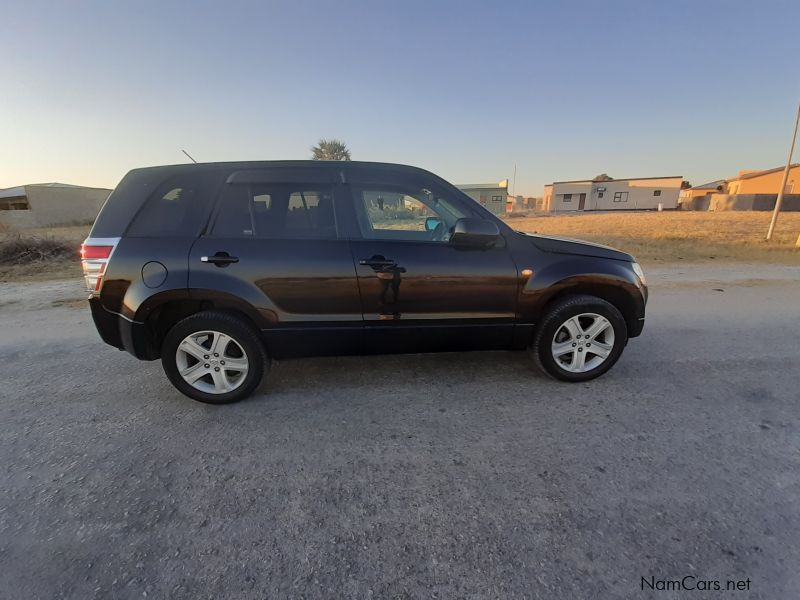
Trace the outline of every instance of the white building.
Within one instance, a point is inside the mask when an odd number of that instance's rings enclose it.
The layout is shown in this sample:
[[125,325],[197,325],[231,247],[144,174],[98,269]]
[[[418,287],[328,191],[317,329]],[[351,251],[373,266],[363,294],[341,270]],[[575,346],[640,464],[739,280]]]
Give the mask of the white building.
[[555,212],[572,211],[618,210],[655,210],[661,204],[664,209],[677,209],[683,176],[664,177],[563,181],[544,186],[543,210]]
[[495,214],[500,215],[506,214],[507,210],[508,194],[508,179],[496,183],[472,184],[459,184],[455,186],[461,190],[477,202]]
[[32,184],[0,190],[0,223],[18,229],[89,223],[93,221],[112,190],[103,188],[92,188],[59,183],[47,183],[45,184]]

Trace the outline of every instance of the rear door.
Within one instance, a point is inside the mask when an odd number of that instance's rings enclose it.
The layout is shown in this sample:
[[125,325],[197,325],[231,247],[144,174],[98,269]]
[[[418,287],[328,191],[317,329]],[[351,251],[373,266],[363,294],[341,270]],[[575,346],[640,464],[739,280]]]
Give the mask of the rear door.
[[348,242],[338,235],[338,204],[344,200],[338,170],[327,168],[276,168],[264,170],[237,171],[229,176],[220,195],[207,232],[196,241],[190,253],[189,293],[198,298],[217,298],[224,303],[244,303],[243,308],[253,311],[274,357],[355,353],[360,350],[362,322],[357,282]]
[[370,171],[353,169],[348,176],[356,227],[351,244],[357,274],[364,320],[365,348],[373,353],[506,348],[510,346],[515,318],[517,287],[517,269],[502,237],[496,247],[486,249],[470,249],[451,246],[448,242],[450,229],[460,217],[486,218],[483,212],[474,210],[469,199],[463,200],[456,191],[422,174],[407,174],[378,168]]

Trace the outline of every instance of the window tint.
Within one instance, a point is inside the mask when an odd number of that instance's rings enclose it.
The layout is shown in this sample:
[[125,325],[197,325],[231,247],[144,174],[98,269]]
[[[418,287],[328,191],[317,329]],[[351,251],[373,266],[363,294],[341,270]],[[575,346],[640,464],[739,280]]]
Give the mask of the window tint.
[[216,188],[219,177],[213,174],[194,174],[173,177],[162,183],[148,199],[133,221],[127,233],[131,237],[188,236],[198,235],[209,202]]
[[264,184],[255,185],[229,184],[224,187],[212,233],[216,237],[241,237],[317,239],[336,238],[336,227],[332,187],[326,186],[315,186],[311,190],[300,184]]
[[446,242],[449,238],[449,232],[457,220],[467,215],[451,202],[426,189],[388,188],[384,189],[364,188],[354,190],[357,217],[362,235],[365,239],[387,239]]

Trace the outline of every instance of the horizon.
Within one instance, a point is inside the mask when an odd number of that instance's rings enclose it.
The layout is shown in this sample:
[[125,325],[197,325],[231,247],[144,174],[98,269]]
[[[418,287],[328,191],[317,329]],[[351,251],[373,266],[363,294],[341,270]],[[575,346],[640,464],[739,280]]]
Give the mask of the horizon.
[[187,162],[183,149],[200,162],[309,159],[311,146],[321,138],[335,137],[347,143],[355,160],[409,164],[429,170],[454,183],[509,180],[509,194],[539,197],[544,185],[557,181],[590,179],[603,172],[617,179],[676,173],[695,185],[735,176],[739,171],[771,169],[784,164],[800,87],[789,75],[799,6],[788,2],[679,2],[664,6],[625,1],[603,4],[580,2],[539,7],[513,1],[498,7],[469,2],[414,2],[402,6],[320,2],[312,4],[195,3],[189,11],[177,4],[106,5],[102,2],[2,4],[0,16],[8,25],[7,47],[27,49],[4,57],[6,88],[0,99],[0,189],[50,181],[112,189],[128,170],[139,167]]

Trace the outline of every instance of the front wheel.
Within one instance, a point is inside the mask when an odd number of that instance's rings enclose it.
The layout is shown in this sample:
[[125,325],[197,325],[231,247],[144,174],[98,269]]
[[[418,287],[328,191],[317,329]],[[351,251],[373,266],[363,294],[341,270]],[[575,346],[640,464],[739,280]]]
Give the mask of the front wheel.
[[267,357],[257,331],[244,320],[223,312],[205,311],[190,316],[177,323],[167,334],[162,346],[162,366],[169,379],[178,390],[191,398],[205,403],[222,404],[241,400],[253,392],[262,379]]
[[595,378],[607,372],[618,360],[627,342],[627,327],[624,319],[616,307],[603,299],[587,295],[573,295],[558,301],[545,313],[536,328],[532,345],[530,350],[536,365],[544,372],[562,381],[581,382]]

